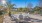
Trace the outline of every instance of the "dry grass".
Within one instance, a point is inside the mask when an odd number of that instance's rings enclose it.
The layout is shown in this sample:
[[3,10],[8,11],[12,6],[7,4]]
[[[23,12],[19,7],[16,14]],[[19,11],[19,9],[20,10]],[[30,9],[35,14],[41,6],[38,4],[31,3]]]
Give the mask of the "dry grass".
[[0,16],[0,23],[3,23],[3,16]]
[[18,12],[11,12],[11,14],[18,14]]
[[[11,14],[17,14],[21,12],[12,11]],[[26,12],[22,12],[20,13],[24,13]]]

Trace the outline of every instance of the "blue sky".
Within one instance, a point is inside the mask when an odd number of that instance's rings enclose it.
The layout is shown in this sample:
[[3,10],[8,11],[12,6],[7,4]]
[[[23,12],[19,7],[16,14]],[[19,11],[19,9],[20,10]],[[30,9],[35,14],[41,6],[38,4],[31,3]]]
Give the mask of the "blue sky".
[[12,5],[13,4],[16,4],[16,7],[26,7],[27,5],[27,4],[31,2],[33,5],[34,8],[37,4],[38,6],[38,0],[11,0]]

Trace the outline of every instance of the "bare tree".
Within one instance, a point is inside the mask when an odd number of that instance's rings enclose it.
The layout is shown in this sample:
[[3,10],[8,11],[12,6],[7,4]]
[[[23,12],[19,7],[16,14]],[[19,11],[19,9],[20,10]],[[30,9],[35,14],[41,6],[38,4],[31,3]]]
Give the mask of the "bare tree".
[[27,4],[28,9],[29,8],[32,8],[33,6],[33,4],[31,2]]
[[39,7],[42,7],[42,0],[39,0]]
[[32,10],[33,5],[30,1],[30,3],[28,3],[27,8],[29,8],[29,12],[33,11]]

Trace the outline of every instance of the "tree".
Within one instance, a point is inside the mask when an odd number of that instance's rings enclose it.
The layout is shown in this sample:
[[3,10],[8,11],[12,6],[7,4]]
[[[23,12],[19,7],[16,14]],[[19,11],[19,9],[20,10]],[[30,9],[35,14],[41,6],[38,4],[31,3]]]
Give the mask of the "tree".
[[23,12],[29,12],[29,8],[23,8]]
[[22,12],[23,8],[18,8],[17,10],[20,12]]
[[34,8],[34,11],[38,11],[39,9],[38,5],[37,7],[36,5]]
[[4,11],[0,11],[0,15],[4,14],[2,12]]
[[30,3],[28,3],[27,8],[29,8],[29,12],[33,11],[32,10],[33,5],[30,1]]
[[27,8],[32,8],[33,6],[34,5],[30,2],[29,4],[28,2]]
[[11,1],[8,1],[7,3],[7,7],[9,10],[9,16],[11,16],[11,9],[14,8],[15,4],[11,4]]
[[6,8],[2,8],[4,7],[0,5],[0,15],[4,14],[6,12]]
[[42,7],[42,0],[39,0],[39,7]]
[[42,13],[42,7],[37,6],[33,9],[35,13],[36,10],[36,13]]

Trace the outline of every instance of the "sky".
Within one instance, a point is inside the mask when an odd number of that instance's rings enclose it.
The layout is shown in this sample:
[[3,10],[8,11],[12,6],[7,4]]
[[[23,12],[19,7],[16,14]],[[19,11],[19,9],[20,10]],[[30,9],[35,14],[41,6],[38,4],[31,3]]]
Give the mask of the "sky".
[[[19,7],[23,7],[24,8],[24,7],[27,7],[28,3],[30,3],[31,2],[33,5],[32,6],[34,7],[38,5],[38,0],[10,0],[12,4],[15,4],[16,6],[14,7],[19,8]],[[8,0],[9,1],[9,0]]]
[[17,8],[22,7],[27,7],[28,3],[32,2],[31,3],[33,4],[33,8],[34,7],[38,5],[38,0],[11,0],[12,5],[13,4],[16,4],[16,7],[19,7]]

